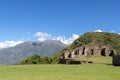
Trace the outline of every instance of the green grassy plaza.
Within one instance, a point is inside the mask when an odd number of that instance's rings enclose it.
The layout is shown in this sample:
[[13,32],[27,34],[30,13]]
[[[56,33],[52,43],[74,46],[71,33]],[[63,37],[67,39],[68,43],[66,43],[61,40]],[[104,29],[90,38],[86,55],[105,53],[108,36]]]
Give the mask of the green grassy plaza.
[[[43,65],[14,65],[4,66],[0,66],[0,80],[119,80],[120,78],[120,67],[111,65],[111,61],[110,63],[111,57],[103,58],[105,57],[98,57],[100,58],[89,59],[93,61],[97,59],[98,61],[99,59],[99,61],[92,64],[88,64],[72,65],[65,65],[59,64]],[[106,60],[104,59],[109,59],[109,61],[103,62]]]

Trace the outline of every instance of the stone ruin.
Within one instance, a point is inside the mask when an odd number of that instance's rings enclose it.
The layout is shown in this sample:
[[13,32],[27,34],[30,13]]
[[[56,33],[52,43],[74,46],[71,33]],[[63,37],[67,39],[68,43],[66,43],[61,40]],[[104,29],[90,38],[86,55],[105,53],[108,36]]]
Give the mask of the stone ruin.
[[87,46],[81,47],[79,47],[75,49],[70,51],[68,50],[64,51],[63,54],[63,59],[71,58],[80,57],[93,56],[102,56],[100,55],[105,56],[114,56],[112,55],[116,54],[115,50],[111,50],[108,46],[103,46],[99,47],[101,46],[96,46],[92,47],[85,45]]
[[79,61],[72,59],[59,59],[59,63],[62,64],[82,64],[89,63],[90,64],[94,62],[91,61],[81,61],[77,60]]
[[[92,56],[111,56],[116,55],[116,54],[115,50],[111,50],[108,46],[95,46],[93,47],[89,46],[85,45],[87,46],[78,47],[72,50],[68,50],[64,51],[62,55],[64,57],[58,61],[60,62],[58,63],[65,64],[77,64],[90,63],[94,63],[90,61],[87,62],[85,61],[73,61],[75,60],[71,58],[78,58]],[[120,57],[120,56],[118,57],[113,57],[113,64],[116,64],[117,62],[116,62],[119,57],[119,60],[120,61]],[[120,63],[119,61],[118,64],[119,63],[120,65]]]
[[120,66],[120,55],[114,55],[112,58],[112,64],[115,66]]
[[61,59],[60,58],[59,63],[64,64],[81,64],[81,61],[75,61],[72,59]]

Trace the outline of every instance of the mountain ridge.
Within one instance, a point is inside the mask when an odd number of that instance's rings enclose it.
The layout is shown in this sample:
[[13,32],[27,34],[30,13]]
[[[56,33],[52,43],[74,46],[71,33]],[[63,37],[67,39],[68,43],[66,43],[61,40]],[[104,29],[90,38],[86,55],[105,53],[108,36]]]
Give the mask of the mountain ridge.
[[35,54],[38,54],[42,56],[52,56],[60,51],[66,47],[66,45],[59,41],[53,40],[47,40],[45,41],[33,41],[35,42],[29,41],[25,42],[21,44],[17,45],[14,47],[12,47],[0,50],[0,56],[1,54],[0,59],[0,64],[17,64],[22,60],[27,57],[31,56]]

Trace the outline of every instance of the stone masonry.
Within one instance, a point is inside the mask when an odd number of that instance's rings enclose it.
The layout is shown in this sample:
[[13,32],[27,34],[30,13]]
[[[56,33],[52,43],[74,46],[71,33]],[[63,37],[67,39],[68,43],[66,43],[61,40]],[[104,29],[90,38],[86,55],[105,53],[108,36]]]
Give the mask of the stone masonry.
[[83,57],[84,56],[85,57],[89,55],[92,56],[101,56],[99,55],[106,56],[114,56],[112,55],[116,54],[115,50],[108,49],[110,48],[107,46],[103,46],[99,47],[101,46],[97,46],[91,47],[86,45],[86,46],[79,47],[71,51],[66,50],[68,51],[64,51],[63,56],[63,58],[70,58],[79,57]]

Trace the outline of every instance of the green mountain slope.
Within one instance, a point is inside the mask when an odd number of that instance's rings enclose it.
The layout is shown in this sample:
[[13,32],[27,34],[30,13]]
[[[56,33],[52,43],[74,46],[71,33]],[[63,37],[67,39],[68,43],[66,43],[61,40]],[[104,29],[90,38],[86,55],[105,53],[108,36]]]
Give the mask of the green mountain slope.
[[120,53],[120,35],[113,33],[107,33],[103,32],[105,33],[101,32],[103,33],[99,32],[92,32],[90,33],[86,33],[78,38],[78,39],[73,42],[73,44],[68,48],[72,48],[73,49],[77,47],[87,45],[94,46],[98,45],[97,46],[105,45],[108,46],[113,49],[116,50],[117,53]]
[[117,54],[120,54],[120,35],[114,33],[102,32],[90,32],[86,33],[81,36],[77,39],[69,46],[59,53],[62,53],[57,55],[59,56],[65,51],[71,51],[77,48],[82,46],[83,47],[87,45],[88,46],[92,47],[97,46],[101,46],[99,47],[104,46],[110,46],[108,47],[112,50],[115,50]]
[[49,41],[38,42],[40,41],[32,42],[31,41],[23,43],[14,47],[4,49],[0,50],[0,64],[15,64],[19,62],[25,58],[29,56],[35,55],[36,54],[40,54],[42,56],[52,56],[60,51],[66,47],[67,46],[59,41],[51,40],[47,40]]

